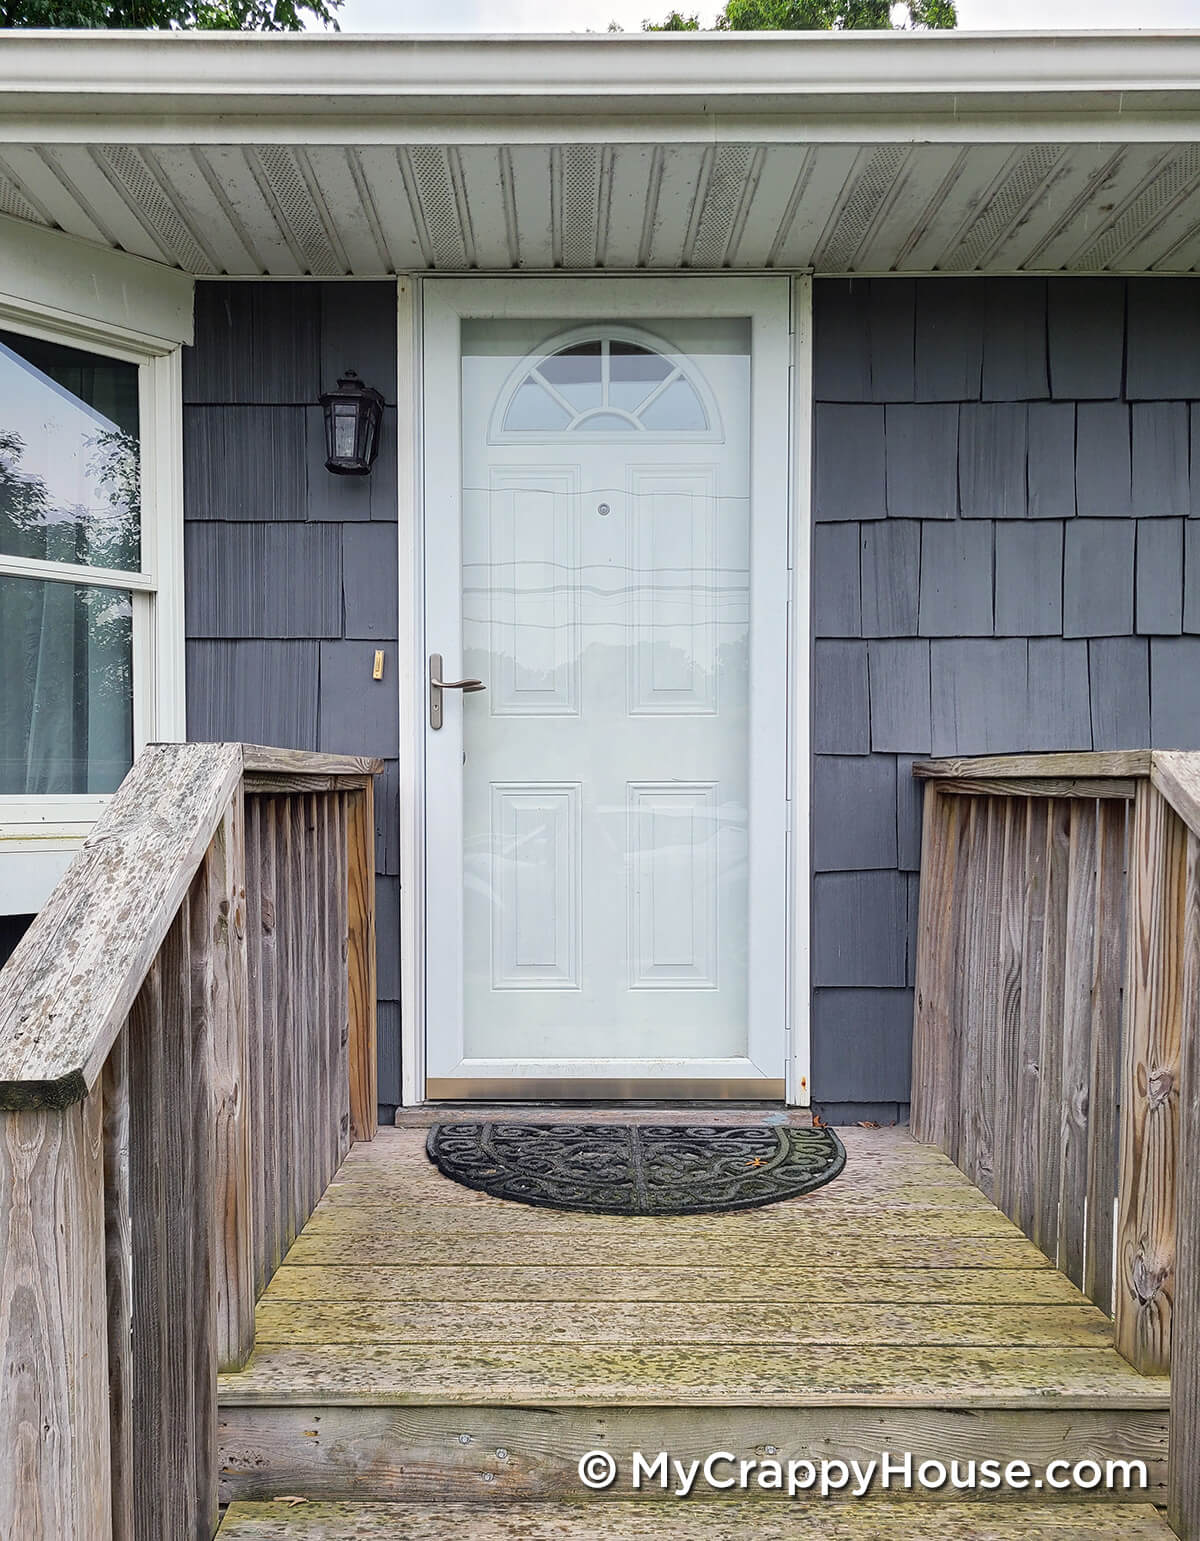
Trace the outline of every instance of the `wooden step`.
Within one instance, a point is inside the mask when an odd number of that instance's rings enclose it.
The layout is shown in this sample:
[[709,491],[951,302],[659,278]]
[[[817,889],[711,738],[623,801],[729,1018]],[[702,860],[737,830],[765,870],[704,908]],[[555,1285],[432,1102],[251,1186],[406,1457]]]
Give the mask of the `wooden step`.
[[937,1541],[1170,1541],[1172,1534],[1157,1510],[1146,1504],[1115,1509],[1089,1502],[1062,1506],[975,1502],[941,1506],[935,1511],[879,1502],[851,1506],[814,1502],[668,1501],[658,1499],[590,1504],[426,1505],[422,1504],[240,1503],[231,1506],[219,1530],[220,1541],[431,1541],[637,1541],[747,1541],[807,1541],[815,1535],[825,1541]]
[[[223,1502],[295,1497],[341,1503],[578,1502],[578,1460],[588,1450],[669,1452],[687,1462],[724,1449],[742,1459],[777,1450],[781,1459],[869,1459],[885,1451],[925,1460],[1144,1460],[1149,1478],[1145,1492],[1095,1494],[1104,1504],[1159,1501],[1165,1492],[1168,1384],[1138,1375],[1112,1348],[1111,1324],[941,1155],[899,1131],[846,1130],[847,1171],[819,1193],[745,1214],[630,1220],[509,1205],[441,1178],[425,1156],[423,1129],[393,1129],[354,1149],[257,1307],[255,1349],[245,1368],[220,1378],[220,1491]],[[953,1493],[920,1493],[920,1507],[950,1503]],[[629,1495],[624,1468],[610,1499]]]

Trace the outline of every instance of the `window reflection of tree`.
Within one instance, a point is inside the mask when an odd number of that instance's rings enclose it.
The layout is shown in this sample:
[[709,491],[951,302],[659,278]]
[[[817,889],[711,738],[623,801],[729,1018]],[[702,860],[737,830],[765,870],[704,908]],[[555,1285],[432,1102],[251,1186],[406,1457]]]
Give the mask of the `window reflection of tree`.
[[[0,580],[0,630],[5,658],[0,686],[0,793],[75,793],[113,790],[128,767],[132,751],[132,604],[127,590],[4,575]],[[114,425],[85,440],[88,479],[97,496],[95,506],[57,504],[42,478],[22,468],[27,448],[20,435],[0,427],[0,547],[6,554],[109,568],[125,568],[140,539],[140,458],[137,437]]]

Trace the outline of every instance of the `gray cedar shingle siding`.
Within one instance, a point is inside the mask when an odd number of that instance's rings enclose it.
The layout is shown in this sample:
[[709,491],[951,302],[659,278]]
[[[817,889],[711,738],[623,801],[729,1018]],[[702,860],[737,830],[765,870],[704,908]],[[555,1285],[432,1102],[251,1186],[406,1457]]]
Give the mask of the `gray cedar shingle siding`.
[[[814,373],[821,464],[812,592],[823,624],[814,651],[814,762],[813,1096],[830,1116],[892,1118],[907,1099],[915,890],[920,851],[920,788],[911,783],[911,759],[926,749],[941,755],[1077,748],[1200,747],[1200,285],[1172,279],[817,280]],[[846,541],[820,538],[843,519],[858,529],[858,608]],[[896,818],[895,860],[864,868],[872,851],[892,851],[890,818]],[[848,811],[851,790],[879,801]],[[837,603],[822,600],[826,563]],[[886,518],[877,509],[882,459]],[[895,758],[894,785],[880,767]]]
[[[194,739],[240,739],[284,746],[382,755],[388,763],[376,786],[380,1101],[389,1105],[400,1101],[398,944],[399,791],[396,668],[397,602],[395,357],[396,293],[393,283],[201,283],[196,291],[196,345],[184,353],[184,427],[188,731]],[[369,478],[334,477],[324,469],[324,421],[316,398],[349,367],[382,392],[388,402],[379,458]],[[383,682],[370,680],[375,648],[386,653]]]

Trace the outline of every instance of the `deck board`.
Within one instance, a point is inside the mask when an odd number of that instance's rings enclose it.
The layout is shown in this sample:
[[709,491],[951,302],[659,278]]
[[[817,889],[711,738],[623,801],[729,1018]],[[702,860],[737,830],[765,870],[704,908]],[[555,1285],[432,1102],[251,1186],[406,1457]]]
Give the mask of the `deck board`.
[[762,1406],[913,1406],[1162,1409],[1166,1381],[1140,1377],[1112,1350],[1109,1324],[944,1156],[896,1129],[845,1129],[848,1165],[838,1181],[812,1195],[742,1214],[649,1220],[571,1214],[490,1200],[439,1176],[424,1155],[424,1128],[391,1129],[353,1150],[258,1307],[257,1347],[246,1369],[221,1379],[225,1406],[329,1405]]
[[600,1503],[475,1505],[467,1504],[415,1504],[237,1503],[228,1512],[218,1535],[221,1541],[441,1541],[469,1535],[473,1541],[692,1541],[699,1535],[710,1541],[804,1541],[815,1535],[827,1541],[876,1541],[885,1534],[892,1541],[1170,1541],[1171,1533],[1157,1511],[1149,1505],[1111,1507],[1090,1502],[1057,1507],[1007,1503],[942,1504],[929,1511],[888,1508],[884,1516],[877,1505],[834,1505],[813,1501],[768,1507],[761,1501],[610,1501]]

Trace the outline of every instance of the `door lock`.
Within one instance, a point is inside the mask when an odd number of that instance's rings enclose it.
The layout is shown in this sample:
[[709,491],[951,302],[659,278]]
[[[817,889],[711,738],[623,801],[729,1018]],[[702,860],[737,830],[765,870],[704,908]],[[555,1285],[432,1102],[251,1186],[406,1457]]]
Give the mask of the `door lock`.
[[429,659],[429,720],[431,729],[440,730],[443,724],[443,692],[448,689],[462,690],[464,694],[486,690],[486,686],[480,679],[465,679],[457,681],[446,681],[442,679],[443,663],[443,656],[434,652]]

